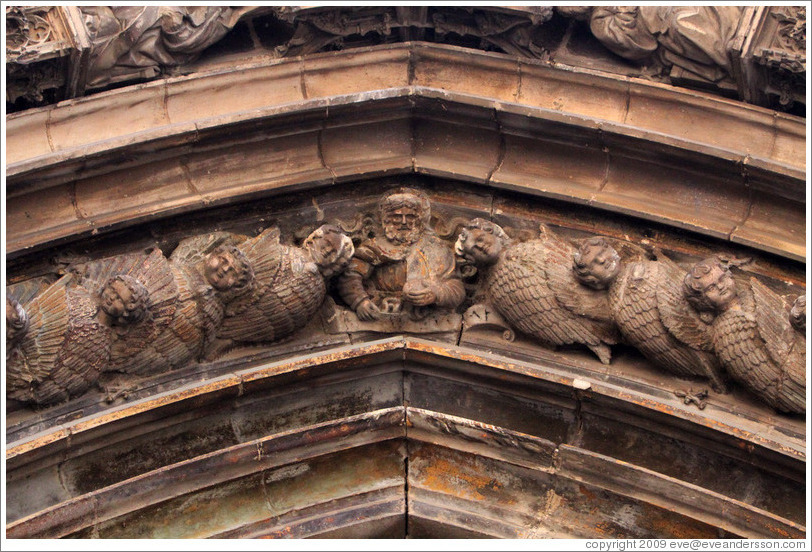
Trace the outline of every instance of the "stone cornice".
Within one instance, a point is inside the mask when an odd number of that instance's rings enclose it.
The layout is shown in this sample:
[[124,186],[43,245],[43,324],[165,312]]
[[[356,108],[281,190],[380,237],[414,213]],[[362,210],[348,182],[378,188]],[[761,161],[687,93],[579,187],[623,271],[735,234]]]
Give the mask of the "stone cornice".
[[[241,67],[131,87],[7,117],[8,251],[11,257],[95,233],[194,210],[297,189],[387,174],[416,172],[490,185],[628,214],[761,249],[796,260],[805,259],[805,126],[802,119],[702,94],[636,80],[446,46],[415,43],[326,54]],[[31,200],[51,203],[54,207],[41,221],[26,213]],[[779,211],[786,225],[777,230],[763,217]],[[686,211],[685,202],[699,200],[703,208]]]

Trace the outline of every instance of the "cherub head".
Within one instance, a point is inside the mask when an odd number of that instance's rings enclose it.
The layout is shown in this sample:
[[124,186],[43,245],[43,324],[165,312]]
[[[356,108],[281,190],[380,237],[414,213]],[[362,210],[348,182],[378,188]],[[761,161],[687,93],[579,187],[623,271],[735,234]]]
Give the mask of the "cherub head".
[[585,240],[573,255],[573,269],[577,280],[583,284],[594,289],[606,289],[617,276],[620,270],[620,257],[616,250],[602,237],[596,237]]
[[111,319],[113,325],[125,325],[138,323],[146,317],[149,306],[149,293],[145,286],[137,279],[128,275],[118,275],[109,279],[102,289],[100,297],[100,307]]
[[379,212],[385,236],[390,241],[397,244],[410,245],[418,241],[426,228],[428,228],[431,214],[430,202],[426,196],[419,191],[408,188],[400,188],[384,196],[379,205]]
[[332,225],[323,225],[311,233],[303,242],[304,249],[308,251],[311,257],[324,277],[329,278],[344,271],[354,253],[354,247],[350,238],[337,227]]
[[237,247],[230,245],[221,245],[209,254],[204,261],[204,275],[208,283],[216,290],[222,292],[231,291],[238,292],[249,287],[254,280],[254,273],[249,260]]
[[797,297],[792,306],[790,313],[790,323],[794,328],[802,333],[805,333],[806,327],[806,295],[802,295]]
[[729,269],[723,265],[718,258],[714,257],[702,261],[693,266],[684,279],[683,286],[683,292],[690,305],[699,312],[723,312],[732,306],[738,299],[735,282]]
[[21,304],[13,298],[7,296],[6,301],[6,334],[7,346],[13,345],[25,335],[28,329],[29,321],[27,314]]
[[489,265],[495,263],[503,249],[510,241],[509,237],[499,225],[480,218],[475,218],[466,224],[462,230],[455,245],[455,251],[461,257],[478,265]]

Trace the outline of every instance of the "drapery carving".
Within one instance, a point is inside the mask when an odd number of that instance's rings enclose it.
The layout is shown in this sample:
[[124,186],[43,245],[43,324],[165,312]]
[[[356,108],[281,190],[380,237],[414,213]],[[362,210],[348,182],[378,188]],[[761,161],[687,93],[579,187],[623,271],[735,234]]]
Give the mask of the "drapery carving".
[[743,8],[736,6],[600,6],[591,8],[562,8],[562,13],[587,17],[592,32],[597,39],[617,55],[633,61],[656,61],[667,67],[678,66],[713,83],[731,74],[730,46],[741,22]]
[[92,44],[87,81],[87,87],[96,87],[126,79],[150,77],[159,74],[166,68],[188,63],[207,47],[220,40],[249,8],[238,8],[211,6],[183,7],[155,6],[81,7],[82,14]]

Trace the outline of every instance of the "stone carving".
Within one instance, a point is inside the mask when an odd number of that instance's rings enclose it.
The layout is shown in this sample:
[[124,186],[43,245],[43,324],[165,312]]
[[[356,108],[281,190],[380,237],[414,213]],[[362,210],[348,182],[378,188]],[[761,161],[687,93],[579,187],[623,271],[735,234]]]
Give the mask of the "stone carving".
[[790,324],[786,306],[781,298],[756,279],[751,277],[748,294],[740,294],[730,271],[715,257],[696,264],[686,276],[684,282],[684,293],[692,307],[701,312],[716,314],[713,324],[713,345],[717,356],[732,378],[741,384],[766,403],[782,412],[805,413],[805,354],[796,344],[799,337]]
[[153,77],[169,67],[189,63],[203,50],[221,39],[236,23],[241,16],[255,8],[240,8],[209,6],[184,7],[166,6],[93,6],[80,7],[92,46],[86,86],[92,88],[124,80]]
[[730,44],[738,29],[743,11],[741,6],[599,6],[595,7],[580,7],[558,8],[564,14],[588,19],[591,31],[597,39],[613,52],[622,57],[637,62],[656,60],[665,67],[677,66],[710,82],[716,82],[732,74],[732,68],[729,54]]
[[[402,39],[427,39],[426,30],[432,28],[434,41],[445,42],[453,35],[466,38],[475,37],[480,39],[482,49],[496,49],[510,54],[538,58],[548,54],[546,50],[534,42],[533,30],[553,16],[553,9],[549,7],[522,7],[481,9],[468,7],[350,7],[328,9],[318,8],[278,7],[273,10],[279,19],[295,25],[294,35],[284,44],[276,48],[277,55],[284,56],[304,55],[320,51],[329,47],[341,48],[350,37],[374,43]],[[371,42],[366,36],[375,37]]]
[[25,54],[31,55],[31,51],[48,41],[52,33],[52,27],[46,15],[53,8],[45,7],[23,7],[11,6],[6,8],[6,62],[20,62],[25,60]]
[[6,366],[7,398],[43,405],[56,403],[81,394],[96,383],[110,356],[112,318],[104,309],[97,298],[87,290],[75,284],[73,275],[65,275],[24,305],[11,295],[7,299],[6,320],[11,333],[7,333]]
[[357,248],[348,268],[338,280],[338,290],[341,297],[363,323],[394,316],[420,320],[439,309],[450,312],[461,304],[465,297],[465,289],[458,275],[452,250],[435,235],[429,224],[431,213],[430,200],[421,192],[407,188],[401,188],[384,195],[379,204],[379,217],[385,235],[365,240]]
[[71,268],[80,278],[80,285],[100,295],[103,307],[114,316],[112,348],[107,370],[136,374],[147,374],[182,366],[199,357],[205,343],[209,340],[219,319],[217,315],[206,313],[206,291],[184,265],[172,263],[156,248],[148,255],[123,255],[79,265]]
[[208,280],[216,290],[232,289],[225,303],[225,314],[217,331],[215,340],[206,352],[207,358],[212,358],[240,344],[267,343],[281,340],[306,325],[319,309],[326,295],[325,280],[343,271],[354,252],[351,239],[334,226],[325,225],[318,228],[306,238],[302,248],[281,245],[278,228],[268,229],[255,238],[247,239],[235,246],[221,246],[208,256],[205,263],[205,273]]
[[573,269],[579,282],[594,289],[607,291],[612,316],[626,342],[635,347],[656,365],[662,367],[678,376],[707,378],[715,391],[726,392],[724,371],[713,353],[713,346],[710,328],[687,304],[682,294],[682,285],[686,272],[663,255],[658,255],[658,261],[638,261],[624,264],[616,250],[601,236],[582,242],[573,259]]
[[795,329],[805,338],[806,324],[806,295],[800,295],[794,302],[790,312],[790,322]]
[[773,9],[770,13],[770,17],[777,19],[779,23],[776,38],[780,46],[784,49],[791,52],[805,54],[806,50],[806,6],[781,6]]
[[582,344],[593,351],[605,365],[611,361],[611,350],[609,346],[618,342],[618,336],[605,293],[580,285],[570,268],[574,251],[572,246],[550,233],[540,239],[514,244],[500,226],[482,219],[473,219],[461,232],[456,247],[457,253],[485,271],[484,285],[488,300],[509,324],[524,333],[552,345]]
[[501,51],[518,56],[540,58],[544,57],[548,52],[533,41],[533,30],[539,25],[549,20],[553,14],[553,8],[540,6],[520,15],[477,10],[473,8],[449,9],[432,15],[436,37],[442,38],[445,34],[452,33],[462,36],[478,36],[484,44],[494,46]]

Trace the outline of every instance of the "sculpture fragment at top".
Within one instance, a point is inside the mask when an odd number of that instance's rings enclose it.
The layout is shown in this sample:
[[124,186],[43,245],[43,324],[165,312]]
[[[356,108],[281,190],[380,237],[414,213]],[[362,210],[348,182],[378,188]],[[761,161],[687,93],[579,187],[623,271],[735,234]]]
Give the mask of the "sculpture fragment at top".
[[724,94],[737,94],[741,100],[787,111],[796,103],[805,103],[805,7],[674,6],[522,7],[363,6],[277,7],[69,6],[7,8],[7,102],[26,97],[29,106],[58,101],[115,84],[155,78],[194,62],[204,50],[217,43],[241,20],[253,46],[238,51],[248,56],[287,57],[402,41],[430,41],[505,53],[514,56],[594,68],[595,58],[574,53],[583,50],[583,34],[568,31],[569,18],[588,21],[592,33],[608,50],[630,61],[628,65],[612,60],[598,65],[612,73],[641,77],[637,63],[646,65],[642,76]]
[[160,73],[162,68],[182,65],[191,61],[206,48],[220,40],[250,8],[237,8],[213,6],[179,7],[161,6],[93,6],[80,8],[92,44],[87,79],[87,87],[92,88],[123,80],[152,77]]
[[652,60],[660,63],[667,68],[678,66],[711,82],[716,82],[732,73],[730,53],[732,43],[742,21],[743,8],[739,6],[598,6],[558,8],[563,14],[587,19],[593,35],[611,51],[624,58],[635,61]]

